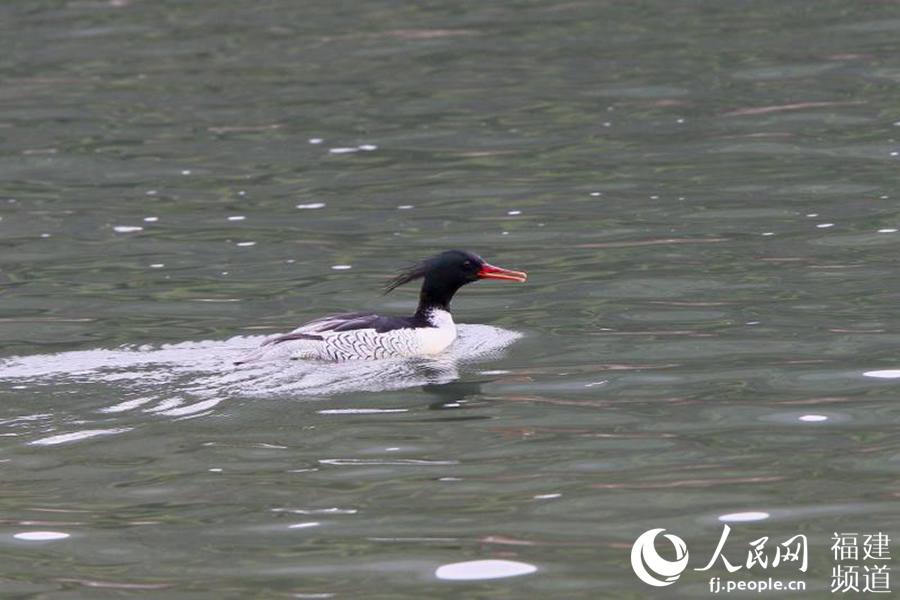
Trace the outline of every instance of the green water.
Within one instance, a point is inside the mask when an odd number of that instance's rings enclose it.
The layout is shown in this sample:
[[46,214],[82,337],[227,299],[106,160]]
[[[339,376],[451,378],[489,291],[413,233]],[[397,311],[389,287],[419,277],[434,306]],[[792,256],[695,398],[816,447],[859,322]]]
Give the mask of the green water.
[[[752,593],[759,598],[856,598],[854,591],[831,593],[836,567],[872,568],[890,561],[836,559],[834,533],[875,534],[900,538],[897,323],[900,135],[900,17],[889,2],[494,2],[490,3],[77,1],[7,2],[0,7],[0,371],[0,597],[14,599],[172,598],[176,599],[711,598],[710,581],[803,581],[806,591]],[[331,312],[369,310],[406,314],[416,305],[414,288],[379,296],[381,285],[408,263],[455,246],[478,252],[493,264],[530,273],[527,285],[485,281],[460,291],[453,306],[464,337],[440,364],[280,365],[236,370],[229,359],[261,338]],[[685,540],[689,567],[667,588],[641,583],[629,560],[635,539],[656,527]],[[808,537],[808,569],[771,562],[779,545],[799,533]],[[483,581],[471,564],[453,581],[450,564],[485,560],[509,560],[536,570],[516,574],[495,567]],[[731,531],[721,554],[741,569],[731,575],[720,560],[705,572],[727,521]],[[765,536],[770,564],[745,566],[751,543]],[[672,545],[660,536],[655,547],[666,560],[676,560]]]

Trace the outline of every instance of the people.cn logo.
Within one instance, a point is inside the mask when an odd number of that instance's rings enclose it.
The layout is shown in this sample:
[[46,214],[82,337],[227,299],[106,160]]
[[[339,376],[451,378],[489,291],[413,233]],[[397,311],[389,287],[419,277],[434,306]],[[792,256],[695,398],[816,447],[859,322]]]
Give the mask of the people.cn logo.
[[689,555],[685,542],[680,537],[669,534],[663,535],[675,546],[676,560],[670,561],[663,559],[657,552],[654,545],[657,535],[666,530],[662,528],[656,528],[645,532],[637,539],[632,548],[631,557],[632,566],[635,573],[641,580],[650,585],[660,587],[671,585],[677,580],[682,572],[686,569]]

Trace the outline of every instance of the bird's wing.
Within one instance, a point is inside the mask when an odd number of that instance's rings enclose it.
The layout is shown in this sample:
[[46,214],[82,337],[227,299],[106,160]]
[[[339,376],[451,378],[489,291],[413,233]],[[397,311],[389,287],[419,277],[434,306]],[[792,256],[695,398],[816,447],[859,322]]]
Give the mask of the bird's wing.
[[312,340],[322,340],[323,336],[332,333],[366,329],[372,329],[379,333],[401,327],[408,326],[408,319],[401,317],[386,317],[371,313],[340,313],[319,318],[309,322],[286,334],[280,335],[269,339],[263,344],[275,344],[286,341],[303,339]]
[[344,331],[358,329],[373,328],[380,317],[373,313],[342,313],[325,316],[311,321],[290,332],[290,334],[299,333],[313,333],[333,331]]

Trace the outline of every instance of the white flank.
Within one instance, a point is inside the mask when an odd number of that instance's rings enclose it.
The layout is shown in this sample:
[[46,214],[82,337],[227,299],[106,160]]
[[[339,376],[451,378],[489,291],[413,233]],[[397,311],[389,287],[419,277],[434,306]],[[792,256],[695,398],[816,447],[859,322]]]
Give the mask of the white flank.
[[249,362],[282,358],[336,361],[383,359],[438,355],[454,342],[457,336],[457,329],[450,312],[436,309],[426,315],[431,327],[405,328],[379,333],[371,327],[337,332],[328,330],[347,322],[342,318],[316,320],[295,330],[291,333],[307,333],[321,339],[303,339],[289,340],[264,345],[242,358],[240,362]]

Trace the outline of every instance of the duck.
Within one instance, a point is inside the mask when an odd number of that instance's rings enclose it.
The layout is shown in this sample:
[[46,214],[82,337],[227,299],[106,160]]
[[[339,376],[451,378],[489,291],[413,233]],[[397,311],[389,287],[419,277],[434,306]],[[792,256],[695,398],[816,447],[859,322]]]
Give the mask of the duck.
[[311,321],[287,333],[274,335],[263,341],[260,346],[234,362],[238,365],[267,360],[284,358],[336,362],[411,357],[425,357],[440,354],[457,339],[457,328],[450,311],[450,303],[457,291],[464,286],[482,279],[492,279],[520,282],[527,281],[527,273],[493,266],[476,253],[462,250],[447,250],[415,264],[404,270],[385,286],[383,293],[387,294],[399,287],[417,280],[422,280],[417,309],[411,316],[395,316],[364,312],[331,314]]

